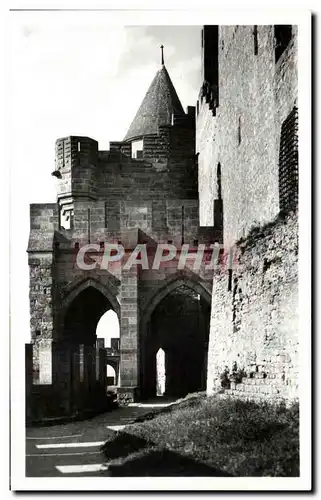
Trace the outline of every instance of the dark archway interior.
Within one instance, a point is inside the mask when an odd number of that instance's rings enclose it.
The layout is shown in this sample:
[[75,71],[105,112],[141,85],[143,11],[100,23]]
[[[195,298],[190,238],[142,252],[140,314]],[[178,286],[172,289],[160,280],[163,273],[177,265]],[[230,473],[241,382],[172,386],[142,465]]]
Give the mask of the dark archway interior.
[[99,319],[107,310],[112,309],[111,303],[108,300],[100,291],[93,287],[89,287],[78,294],[71,304],[66,314],[64,325],[64,333],[63,340],[73,344],[95,345],[96,339],[96,329]]
[[207,354],[210,318],[210,304],[188,286],[183,285],[168,294],[158,305],[152,314],[148,327],[147,335],[144,340],[142,356],[142,391],[143,397],[153,397],[156,393],[156,355],[159,348],[165,350],[165,368],[166,374],[165,395],[177,397],[181,397],[189,393],[206,389]]

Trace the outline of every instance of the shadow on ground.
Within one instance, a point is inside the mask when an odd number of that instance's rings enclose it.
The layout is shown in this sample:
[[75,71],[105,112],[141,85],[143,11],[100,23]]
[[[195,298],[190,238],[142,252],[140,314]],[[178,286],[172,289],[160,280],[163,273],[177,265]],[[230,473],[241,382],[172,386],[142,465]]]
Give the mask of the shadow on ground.
[[[153,443],[144,439],[119,431],[114,439],[105,443],[102,450],[105,455],[108,462],[113,461],[108,468],[108,476],[120,477],[131,476],[198,476],[207,477],[211,476],[220,477],[226,477],[231,475],[221,470],[217,469],[196,461],[191,458],[166,449],[160,448]],[[123,458],[123,460],[114,460],[117,459]]]
[[164,414],[172,412],[174,406],[179,405],[179,409],[198,407],[201,399],[205,399],[206,393],[201,393],[193,394],[187,397],[179,399],[167,396],[159,396],[155,398],[147,400],[146,402],[142,401],[142,405],[148,402],[150,406],[155,405],[150,412],[146,413],[135,418],[132,422],[138,423],[153,419],[161,414]]

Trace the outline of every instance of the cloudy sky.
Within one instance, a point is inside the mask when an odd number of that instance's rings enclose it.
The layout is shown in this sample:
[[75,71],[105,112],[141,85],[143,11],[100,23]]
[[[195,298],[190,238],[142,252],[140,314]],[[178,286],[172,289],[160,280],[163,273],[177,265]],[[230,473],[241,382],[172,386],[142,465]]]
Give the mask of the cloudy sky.
[[26,17],[15,11],[11,16],[10,34],[11,40],[10,63],[10,137],[12,152],[10,159],[11,209],[11,313],[12,327],[19,329],[25,341],[29,339],[28,267],[26,250],[29,230],[29,203],[55,202],[56,198],[54,178],[50,175],[54,168],[54,145],[57,138],[69,135],[85,135],[98,140],[100,150],[108,149],[110,140],[122,140],[160,64],[160,44],[164,45],[165,63],[184,108],[188,105],[195,105],[200,85],[200,50],[201,28],[197,26],[131,26],[109,25],[107,12],[100,13],[99,20],[88,15],[70,17],[54,14],[43,16]]

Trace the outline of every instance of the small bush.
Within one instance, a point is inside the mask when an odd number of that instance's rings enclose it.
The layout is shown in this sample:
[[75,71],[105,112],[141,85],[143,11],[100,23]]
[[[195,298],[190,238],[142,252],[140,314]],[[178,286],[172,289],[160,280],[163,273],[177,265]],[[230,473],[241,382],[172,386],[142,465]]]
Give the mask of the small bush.
[[237,383],[241,383],[243,378],[247,376],[246,372],[244,369],[244,368],[239,369],[236,362],[234,362],[232,368],[232,374],[231,372],[230,380],[233,379],[233,381]]
[[229,375],[230,377],[230,372],[227,366],[226,366],[224,370],[220,376],[221,383],[221,387],[224,388],[229,389],[230,387],[230,380]]

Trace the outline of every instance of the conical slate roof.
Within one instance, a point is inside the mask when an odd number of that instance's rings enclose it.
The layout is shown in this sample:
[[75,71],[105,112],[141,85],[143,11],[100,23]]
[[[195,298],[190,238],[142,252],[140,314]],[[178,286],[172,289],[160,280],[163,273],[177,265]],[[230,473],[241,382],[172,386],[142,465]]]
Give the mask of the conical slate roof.
[[172,114],[184,115],[185,114],[175,89],[165,66],[163,64],[162,67],[157,73],[152,82],[124,139],[126,141],[141,137],[146,135],[158,133],[158,127],[161,125],[170,125],[172,120]]

